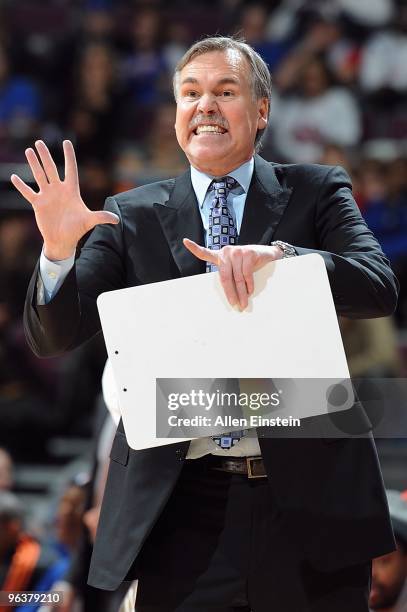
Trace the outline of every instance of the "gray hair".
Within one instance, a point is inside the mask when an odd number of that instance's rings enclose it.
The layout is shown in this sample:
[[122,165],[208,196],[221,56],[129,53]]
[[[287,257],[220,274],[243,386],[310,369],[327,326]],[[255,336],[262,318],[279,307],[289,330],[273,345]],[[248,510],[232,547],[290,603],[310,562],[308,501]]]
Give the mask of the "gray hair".
[[[221,36],[215,36],[203,39],[193,44],[185,53],[176,66],[173,79],[173,86],[175,101],[177,98],[180,72],[186,65],[196,57],[211,52],[224,52],[230,50],[238,51],[248,62],[250,69],[250,79],[253,96],[256,101],[264,97],[269,101],[268,110],[268,117],[270,112],[271,86],[271,76],[267,65],[258,53],[249,45],[242,40],[237,38]],[[267,129],[257,130],[255,141],[255,146],[257,152],[260,148],[261,139]]]

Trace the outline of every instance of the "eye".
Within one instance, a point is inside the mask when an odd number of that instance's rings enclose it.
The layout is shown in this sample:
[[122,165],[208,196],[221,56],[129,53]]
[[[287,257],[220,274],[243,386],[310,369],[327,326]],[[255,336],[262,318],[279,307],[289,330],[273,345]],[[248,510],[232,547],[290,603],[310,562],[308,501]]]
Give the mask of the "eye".
[[194,90],[190,90],[185,93],[186,97],[193,98],[194,98],[198,97],[198,93],[195,91]]
[[225,90],[222,92],[222,96],[225,97],[232,97],[234,94],[234,92],[230,90]]

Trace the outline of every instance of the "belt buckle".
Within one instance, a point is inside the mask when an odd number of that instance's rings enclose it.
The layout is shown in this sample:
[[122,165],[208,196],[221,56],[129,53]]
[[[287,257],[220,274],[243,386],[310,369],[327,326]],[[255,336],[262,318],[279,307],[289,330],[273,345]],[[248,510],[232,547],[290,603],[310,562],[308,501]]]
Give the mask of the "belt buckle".
[[257,475],[253,474],[252,467],[254,461],[257,460],[257,461],[262,460],[262,456],[249,456],[251,457],[246,457],[247,473],[249,479],[259,478],[263,478],[266,477],[266,474],[262,475]]

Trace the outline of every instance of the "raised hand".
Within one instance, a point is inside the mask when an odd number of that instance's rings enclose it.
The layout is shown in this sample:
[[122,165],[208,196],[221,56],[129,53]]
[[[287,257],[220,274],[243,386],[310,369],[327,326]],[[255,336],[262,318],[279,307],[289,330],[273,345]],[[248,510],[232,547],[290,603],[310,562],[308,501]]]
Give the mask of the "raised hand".
[[221,283],[227,299],[232,306],[236,305],[242,310],[248,306],[248,299],[254,290],[254,284],[253,273],[268,263],[283,257],[283,252],[278,246],[264,245],[226,246],[219,250],[212,250],[201,246],[190,240],[185,238],[183,242],[186,248],[199,259],[212,263],[218,267]]
[[26,157],[38,187],[39,191],[35,192],[18,176],[14,174],[10,177],[12,184],[33,207],[38,228],[44,240],[44,253],[47,258],[54,261],[69,258],[75,251],[76,245],[83,236],[97,225],[104,223],[116,224],[120,221],[116,214],[106,211],[92,211],[87,208],[80,195],[78,173],[74,149],[72,143],[66,139],[63,143],[65,166],[65,178],[61,181],[54,161],[45,143],[40,140],[35,143],[36,151],[30,147],[25,151]]

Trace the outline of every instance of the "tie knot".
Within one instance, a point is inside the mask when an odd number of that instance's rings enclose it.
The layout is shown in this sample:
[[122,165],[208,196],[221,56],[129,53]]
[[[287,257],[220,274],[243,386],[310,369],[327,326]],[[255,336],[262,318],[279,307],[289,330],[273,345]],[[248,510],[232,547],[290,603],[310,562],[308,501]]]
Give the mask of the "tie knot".
[[227,177],[222,177],[218,179],[214,179],[211,186],[217,196],[222,196],[222,195],[226,198],[230,190],[236,187],[238,183],[234,178],[230,176],[225,176]]

